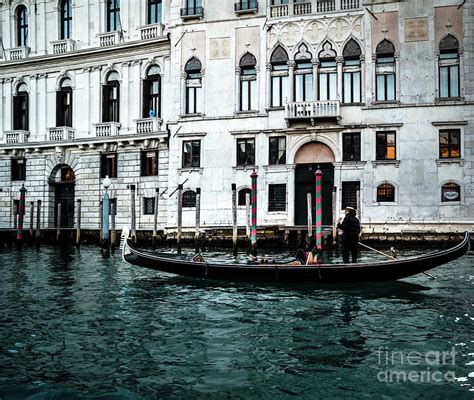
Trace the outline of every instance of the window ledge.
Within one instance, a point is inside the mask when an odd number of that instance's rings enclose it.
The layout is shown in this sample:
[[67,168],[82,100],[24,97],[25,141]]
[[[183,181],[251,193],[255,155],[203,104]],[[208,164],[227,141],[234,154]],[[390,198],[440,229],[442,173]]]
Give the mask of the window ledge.
[[462,167],[464,164],[464,159],[462,158],[446,158],[444,159],[437,159],[436,162],[438,167],[442,165],[443,164],[458,164]]
[[366,105],[366,103],[361,102],[358,102],[354,103],[341,103],[341,106],[356,106],[365,107]]
[[287,216],[288,212],[288,211],[284,210],[286,211],[267,211],[267,215],[282,216]]
[[400,105],[400,101],[396,100],[389,100],[387,101],[373,101],[372,104],[375,105]]
[[180,175],[184,173],[189,173],[198,172],[201,176],[203,173],[203,167],[184,167],[178,169],[178,174]]
[[394,201],[396,202],[374,202],[373,205],[376,206],[398,206],[398,202]]
[[243,111],[238,111],[234,114],[238,116],[250,115],[254,115],[259,113],[259,111],[257,110],[247,110]]
[[366,164],[366,161],[343,161],[341,165],[342,169],[346,169],[348,170],[353,169],[355,170],[360,169],[364,169]]
[[453,97],[441,98],[437,97],[435,100],[435,103],[449,103],[447,104],[458,103],[462,104],[465,102],[465,98],[463,97]]
[[450,206],[459,206],[463,205],[463,202],[461,201],[444,201],[446,202],[439,201],[438,205],[443,207]]
[[264,165],[263,168],[265,171],[278,172],[287,171],[288,169],[286,164],[271,164],[267,165]]
[[250,165],[246,165],[248,166],[234,166],[233,169],[235,171],[254,171],[252,170],[258,171],[258,166]]
[[374,160],[376,161],[372,161],[372,163],[373,167],[377,167],[379,165],[393,165],[397,168],[399,167],[400,161],[401,160]]
[[272,111],[280,111],[285,110],[285,107],[283,106],[279,106],[277,107],[270,107],[265,109],[267,112]]
[[179,115],[179,117],[180,119],[201,118],[204,116],[202,113],[193,113],[189,114],[183,114]]

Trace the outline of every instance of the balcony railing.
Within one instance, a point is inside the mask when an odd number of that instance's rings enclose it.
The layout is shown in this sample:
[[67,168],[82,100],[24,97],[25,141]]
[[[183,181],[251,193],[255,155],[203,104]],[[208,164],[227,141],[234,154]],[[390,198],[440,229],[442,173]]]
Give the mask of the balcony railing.
[[69,52],[74,51],[75,45],[75,41],[71,39],[63,39],[65,40],[52,41],[51,43],[52,49],[52,53],[55,54],[60,54]]
[[302,119],[332,118],[340,118],[340,104],[339,100],[326,100],[324,101],[311,101],[287,103],[285,106],[285,117],[287,120]]
[[361,8],[362,2],[361,0],[306,0],[291,4],[272,5],[270,8],[270,18],[278,18],[288,16],[303,15],[332,12],[333,11],[339,11],[356,10]]
[[186,8],[181,8],[180,13],[182,19],[200,18],[203,17],[204,13],[204,8],[202,7],[184,7]]
[[118,31],[116,32],[110,32],[102,33],[98,34],[100,47],[105,47],[114,45],[119,43],[119,33]]
[[158,132],[160,131],[162,121],[161,119],[156,117],[151,117],[153,118],[144,118],[135,120],[136,124],[136,130],[137,134],[149,133]]
[[31,133],[29,131],[21,130],[16,130],[12,131],[6,131],[5,134],[5,143],[10,144],[28,143],[29,134]]
[[47,128],[48,135],[49,141],[63,141],[74,140],[75,136],[75,129],[70,127],[54,127],[52,128]]
[[162,26],[159,22],[158,24],[154,24],[142,26],[140,29],[141,35],[141,39],[144,40],[157,38],[161,36],[162,36],[162,30],[163,32]]
[[287,16],[288,14],[288,5],[273,5],[275,6],[271,6],[271,17],[277,18],[280,17]]
[[242,0],[234,4],[234,9],[237,14],[252,13],[254,13],[258,11],[258,2],[255,0]]
[[94,125],[95,127],[96,137],[102,137],[117,136],[119,133],[120,128],[121,124],[117,122],[106,122],[104,123],[99,123]]
[[299,15],[310,14],[311,12],[311,4],[310,2],[306,2],[304,3],[298,3],[294,4],[294,15]]
[[30,51],[30,47],[24,46],[22,47],[13,48],[9,50],[10,60],[14,61],[24,59],[28,57]]
[[356,9],[360,7],[360,0],[341,0],[341,9],[344,10]]
[[322,12],[335,11],[336,7],[336,1],[334,0],[317,0],[317,12]]

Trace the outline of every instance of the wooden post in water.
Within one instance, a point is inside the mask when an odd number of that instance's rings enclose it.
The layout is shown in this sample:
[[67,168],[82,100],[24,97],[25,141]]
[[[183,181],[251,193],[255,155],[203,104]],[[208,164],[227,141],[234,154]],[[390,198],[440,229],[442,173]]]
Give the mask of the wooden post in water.
[[111,242],[111,249],[113,253],[115,251],[117,234],[116,231],[116,205],[117,207],[116,201],[111,201],[110,204],[111,224],[110,226],[111,230],[111,236],[110,234]]
[[81,199],[78,199],[77,201],[76,214],[76,247],[78,247],[80,246],[81,234]]
[[201,188],[196,188],[196,207],[195,238],[195,248],[196,252],[200,252],[200,216],[201,192]]
[[38,200],[37,203],[36,225],[36,233],[35,237],[36,245],[39,246],[41,237],[41,200]]
[[17,230],[18,214],[18,208],[19,204],[15,201],[17,200],[13,200],[13,226],[14,230]]
[[25,197],[26,189],[23,184],[20,190],[20,192],[18,219],[17,242],[17,247],[20,251],[22,249],[23,239],[23,226],[25,211]]
[[285,230],[284,237],[284,243],[285,247],[288,247],[289,245],[289,238],[290,232],[289,230]]
[[251,193],[252,213],[251,223],[252,227],[251,230],[251,252],[252,256],[257,257],[257,181],[258,175],[255,169],[251,175],[252,185]]
[[99,233],[100,245],[102,244],[103,238],[103,225],[102,227],[103,221],[103,204],[102,200],[100,200],[99,205]]
[[250,211],[250,194],[248,193],[247,192],[245,196],[246,202],[246,227],[247,249],[247,253],[249,253],[250,247],[250,217],[251,219]]
[[333,240],[333,245],[336,245],[337,241],[337,203],[336,205],[337,197],[337,187],[335,186],[333,187],[332,196],[332,203],[333,223],[333,234],[332,232]]
[[182,197],[183,185],[179,183],[178,188],[178,201],[177,208],[178,206],[177,215],[177,250],[178,254],[181,254],[181,246],[182,224]]
[[[102,253],[103,255],[108,257],[110,254],[110,232],[109,228],[110,206],[110,201],[109,196],[107,191],[107,187],[104,183],[105,193],[103,194],[102,207],[103,205],[102,216],[102,243],[101,241]],[[108,176],[105,178],[108,179]]]
[[237,256],[238,249],[237,242],[238,237],[237,218],[237,195],[236,184],[232,183],[232,206],[233,228],[233,252],[234,256]]
[[131,205],[131,233],[132,243],[136,243],[137,239],[136,234],[136,225],[135,204],[135,190],[136,186],[134,184],[130,185]]
[[58,244],[60,239],[61,221],[61,204],[62,203],[58,202],[57,207],[57,222],[56,237],[56,241]]
[[29,235],[29,239],[30,243],[33,239],[34,225],[34,201],[31,201],[30,204],[30,224]]
[[159,195],[159,187],[155,189],[154,209],[154,215],[153,234],[152,241],[153,247],[155,247],[157,243],[157,235],[158,219],[158,215]]
[[307,231],[306,244],[307,249],[311,249],[312,237],[312,203],[311,194],[309,191],[307,194]]

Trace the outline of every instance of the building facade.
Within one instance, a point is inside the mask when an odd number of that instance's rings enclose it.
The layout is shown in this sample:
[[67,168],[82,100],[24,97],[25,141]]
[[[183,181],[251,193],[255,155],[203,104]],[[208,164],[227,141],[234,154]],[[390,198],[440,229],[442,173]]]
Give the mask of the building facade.
[[[178,218],[177,185],[182,184],[183,226],[195,226],[196,204],[199,208],[202,229],[232,226],[232,184],[237,185],[238,225],[246,225],[246,195],[250,188],[250,173],[258,173],[258,226],[290,228],[307,225],[307,194],[314,196],[315,170],[323,172],[323,224],[331,227],[347,204],[358,208],[365,230],[379,232],[468,230],[474,222],[474,131],[474,74],[474,4],[457,0],[401,1],[337,0],[280,0],[223,2],[219,0],[151,0],[138,2],[65,0],[61,1],[0,1],[3,58],[0,62],[0,228],[14,227],[19,189],[25,184],[28,202],[40,200],[47,228],[57,225],[57,203],[61,203],[61,226],[74,226],[78,198],[81,202],[83,228],[98,229],[102,179],[108,174],[112,180],[111,197],[117,204],[117,225],[130,224],[130,185],[136,186],[137,229],[152,230],[154,209],[158,206],[160,229],[175,230]],[[156,189],[161,195],[155,205]]]

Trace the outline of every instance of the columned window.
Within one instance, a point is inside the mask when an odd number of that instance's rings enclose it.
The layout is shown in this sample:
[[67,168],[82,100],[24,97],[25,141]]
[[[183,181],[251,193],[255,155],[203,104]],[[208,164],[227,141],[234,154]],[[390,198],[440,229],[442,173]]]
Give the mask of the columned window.
[[395,101],[396,97],[396,72],[395,53],[395,49],[392,43],[385,38],[376,48],[376,101]]
[[27,10],[24,5],[19,5],[16,10],[16,15],[17,41],[17,46],[20,47],[27,46],[28,40],[28,19]]
[[186,96],[185,113],[188,114],[195,114],[201,112],[200,105],[202,89],[202,65],[200,61],[196,57],[192,57],[185,65],[186,82],[186,89],[185,98]]
[[354,39],[350,39],[344,48],[343,53],[344,62],[343,71],[343,103],[361,103],[361,50],[359,44]]
[[57,91],[56,96],[56,126],[58,127],[65,126],[72,127],[72,113],[73,109],[72,96],[72,84],[70,78],[64,78],[61,82],[59,91]]
[[247,52],[241,59],[239,64],[240,70],[240,110],[245,111],[256,110],[257,108],[256,100],[257,88],[256,61],[256,59],[251,53]]
[[148,24],[154,24],[161,23],[162,17],[162,0],[148,0],[148,4],[147,21]]
[[25,83],[21,83],[17,89],[17,94],[13,98],[13,130],[23,130],[28,131],[29,127],[29,98],[28,89]]
[[62,0],[60,8],[61,25],[60,38],[62,40],[66,39],[70,39],[72,35],[72,13],[71,0]]
[[143,82],[143,118],[161,117],[161,75],[161,71],[159,66],[153,65],[148,69],[146,78]]
[[459,50],[459,41],[452,35],[448,35],[442,39],[439,45],[439,98],[456,98],[460,96],[460,73]]
[[336,52],[332,49],[332,45],[327,41],[323,46],[323,50],[319,54],[320,65],[318,71],[319,100],[337,100],[337,75]]
[[270,59],[271,67],[271,107],[279,107],[283,106],[288,96],[289,90],[289,75],[288,56],[286,51],[279,45],[273,52]]
[[295,56],[294,86],[294,98],[296,102],[305,101],[310,101],[314,100],[313,89],[313,80],[312,61],[311,63],[312,56],[307,47],[304,43],[299,46],[298,51]]
[[377,202],[395,202],[395,188],[392,184],[385,183],[380,185],[377,188]]
[[120,0],[107,0],[106,21],[106,25],[107,32],[113,32],[121,30],[120,13]]
[[119,76],[117,72],[113,71],[108,74],[106,81],[106,84],[102,87],[103,93],[102,122],[119,122],[119,99],[120,91]]

